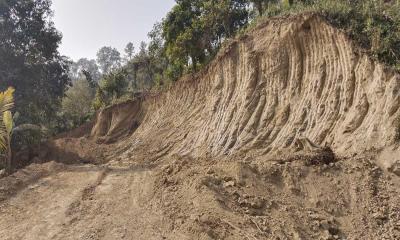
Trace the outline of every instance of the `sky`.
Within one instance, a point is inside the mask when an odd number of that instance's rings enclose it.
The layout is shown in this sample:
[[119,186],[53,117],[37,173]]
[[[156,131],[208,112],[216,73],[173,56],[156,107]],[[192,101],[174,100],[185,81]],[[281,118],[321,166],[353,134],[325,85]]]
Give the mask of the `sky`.
[[125,47],[128,42],[133,42],[137,51],[141,41],[148,41],[147,33],[152,29],[154,24],[162,19],[173,6],[175,2],[174,0],[53,0],[53,4],[52,8],[54,12],[53,20],[57,28],[63,35],[62,43],[59,50],[61,54],[69,57],[76,61],[81,58],[95,59],[97,51],[104,46],[109,46],[116,47],[122,54]]

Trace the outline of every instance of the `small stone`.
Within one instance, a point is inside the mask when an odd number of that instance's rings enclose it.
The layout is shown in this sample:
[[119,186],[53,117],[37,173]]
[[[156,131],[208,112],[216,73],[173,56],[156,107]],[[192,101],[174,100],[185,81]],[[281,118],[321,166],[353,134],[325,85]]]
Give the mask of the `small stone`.
[[208,168],[207,174],[209,174],[210,175],[215,173],[215,171],[214,170],[210,168],[209,170]]
[[330,228],[330,225],[328,221],[326,220],[321,220],[319,224],[322,229],[327,230]]
[[235,186],[235,182],[233,181],[227,181],[229,182],[225,182],[223,185],[225,188],[230,187],[234,187]]
[[376,220],[380,220],[383,221],[387,219],[387,218],[384,214],[380,212],[377,212],[372,215]]
[[389,170],[390,171],[395,174],[395,175],[400,176],[400,161],[396,161],[391,167]]
[[249,205],[254,209],[262,209],[265,205],[265,201],[264,201],[261,199],[256,199]]
[[2,178],[6,176],[6,173],[4,169],[3,169],[1,170],[0,171],[0,178]]
[[205,224],[209,223],[210,221],[211,223],[210,218],[208,215],[203,215],[199,217],[199,222]]

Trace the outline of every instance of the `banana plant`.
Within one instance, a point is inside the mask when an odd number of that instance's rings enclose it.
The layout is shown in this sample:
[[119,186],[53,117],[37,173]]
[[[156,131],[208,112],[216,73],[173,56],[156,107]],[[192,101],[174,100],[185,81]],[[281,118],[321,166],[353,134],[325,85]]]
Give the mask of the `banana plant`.
[[12,115],[11,110],[14,106],[14,96],[13,96],[15,89],[11,87],[4,92],[0,92],[0,153],[4,153],[6,157],[6,172],[11,174],[12,168],[12,161],[11,140],[13,128],[13,119]]

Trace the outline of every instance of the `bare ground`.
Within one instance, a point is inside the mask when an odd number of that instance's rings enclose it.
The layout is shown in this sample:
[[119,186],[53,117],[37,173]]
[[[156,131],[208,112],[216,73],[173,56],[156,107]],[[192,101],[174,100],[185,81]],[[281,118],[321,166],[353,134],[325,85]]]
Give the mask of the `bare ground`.
[[124,168],[114,169],[91,166],[69,166],[62,170],[33,182],[9,199],[1,203],[0,234],[0,239],[142,239],[162,239],[162,232],[157,228],[162,227],[162,216],[157,209],[152,210],[146,204],[152,197],[153,193],[152,180],[153,171],[139,168]]
[[[1,181],[0,189],[6,189],[5,185],[17,177],[22,188],[15,192],[9,191],[5,198],[0,204],[0,239],[145,239],[400,239],[400,181],[398,176],[381,170],[374,162],[374,153],[359,157],[345,158],[325,164],[309,164],[309,158],[267,160],[240,156],[211,160],[177,156],[159,159],[151,164],[140,165],[138,161],[113,161],[103,166],[85,165],[66,165],[51,163],[33,166]],[[49,173],[32,180],[30,172],[45,172]]]

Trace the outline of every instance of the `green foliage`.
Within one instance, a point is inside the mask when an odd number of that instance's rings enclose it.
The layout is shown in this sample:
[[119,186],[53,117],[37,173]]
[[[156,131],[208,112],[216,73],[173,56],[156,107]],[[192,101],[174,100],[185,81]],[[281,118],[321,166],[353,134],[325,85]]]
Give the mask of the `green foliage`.
[[73,85],[68,88],[62,101],[62,111],[65,117],[72,121],[68,125],[72,127],[78,126],[86,121],[89,117],[93,115],[92,106],[92,102],[94,98],[94,90],[86,79],[79,79],[73,83]]
[[146,91],[156,86],[160,87],[164,85],[166,77],[166,70],[168,63],[166,56],[164,41],[162,34],[162,26],[160,23],[156,23],[148,35],[150,39],[150,43],[141,42],[139,50],[122,68],[125,73],[128,84],[128,91],[132,93],[137,92]]
[[110,95],[108,97],[114,98],[118,98],[122,96],[125,92],[128,85],[127,81],[126,80],[126,73],[123,71],[119,71],[117,72],[113,72],[108,75],[106,75],[103,79],[100,84],[101,89]]
[[198,0],[194,1],[184,0],[176,0],[177,4],[168,14],[166,18],[163,22],[163,36],[165,40],[165,51],[169,62],[166,75],[174,80],[180,77],[184,72],[191,71],[195,71],[203,64],[213,58],[220,47],[223,40],[233,36],[236,31],[247,24],[249,19],[248,6],[247,1],[243,0],[223,0],[219,1],[209,0]]
[[93,107],[97,110],[101,108],[109,105],[122,97],[128,93],[128,87],[127,74],[125,70],[119,70],[104,76],[96,90],[96,94],[93,103]]
[[170,80],[176,80],[184,74],[192,71],[196,71],[212,59],[220,48],[225,40],[237,34],[244,33],[246,28],[256,25],[256,21],[250,18],[267,18],[275,16],[290,14],[296,14],[304,12],[318,12],[333,25],[344,30],[365,49],[369,50],[370,54],[381,61],[400,70],[400,0],[394,0],[390,1],[386,0],[287,0],[223,0],[219,1],[205,0],[177,0],[175,5],[164,20],[162,24],[162,36],[164,40],[164,52],[168,62],[162,76]]
[[0,155],[4,155],[6,160],[6,171],[8,174],[12,173],[13,168],[14,168],[12,160],[12,143],[14,139],[14,135],[19,132],[34,131],[40,135],[43,130],[40,126],[32,124],[23,124],[15,127],[15,121],[19,116],[18,112],[13,115],[11,111],[14,106],[14,88],[10,87],[4,92],[0,92]]
[[132,42],[129,42],[126,46],[124,50],[125,52],[125,61],[129,62],[132,58],[134,54],[134,46]]
[[4,111],[3,117],[3,121],[6,131],[6,133],[9,135],[7,136],[11,136],[12,131],[14,127],[13,117],[11,111],[6,111],[5,113]]
[[103,90],[99,87],[96,90],[95,97],[92,104],[94,109],[97,110],[101,109],[107,106],[107,104],[105,94]]
[[[269,5],[276,4],[280,3],[280,0],[250,0],[250,1],[253,5],[254,10],[256,10],[258,15],[258,16],[262,16],[266,10],[271,6]],[[290,5],[290,1],[288,0],[282,0],[282,4],[285,6],[286,6]]]
[[162,87],[166,84],[167,80],[165,69],[167,69],[168,65],[168,60],[166,55],[165,46],[165,42],[163,36],[162,37],[163,31],[163,27],[162,23],[156,23],[153,27],[153,29],[149,32],[148,36],[150,39],[148,46],[147,52],[149,67],[147,68],[153,72],[149,75],[152,77],[151,82],[153,86]]
[[118,50],[114,48],[110,47],[102,47],[97,53],[97,63],[99,64],[102,74],[108,74],[115,70],[116,70],[121,67],[121,56]]
[[[16,89],[15,96],[15,108],[20,114],[17,124],[30,123],[47,126],[53,130],[57,126],[58,120],[57,111],[60,107],[60,100],[64,93],[64,90],[69,81],[68,74],[68,60],[60,56],[57,49],[61,40],[61,35],[55,28],[51,20],[52,12],[50,8],[51,4],[51,0],[0,0],[0,91],[5,90],[8,86],[12,86]],[[31,143],[26,139],[20,139],[19,145],[23,145]]]
[[86,58],[82,58],[77,61],[78,62],[73,62],[71,61],[70,67],[69,76],[73,82],[80,79],[85,78],[89,81],[92,87],[94,87],[100,79],[101,78],[101,74],[99,70],[99,68],[96,61],[94,60],[90,60]]

